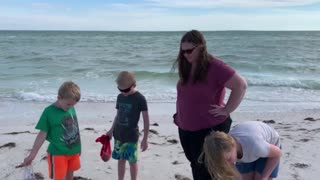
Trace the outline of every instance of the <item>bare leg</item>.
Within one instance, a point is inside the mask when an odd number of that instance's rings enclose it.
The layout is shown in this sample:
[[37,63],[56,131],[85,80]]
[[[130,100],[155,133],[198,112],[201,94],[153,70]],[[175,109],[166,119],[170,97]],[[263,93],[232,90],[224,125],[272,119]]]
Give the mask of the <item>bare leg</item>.
[[241,174],[242,178],[242,180],[254,180],[254,175],[256,174],[252,172],[252,173]]
[[254,175],[254,180],[258,180],[261,179],[261,175],[257,172],[255,172]]
[[126,160],[118,160],[118,180],[124,180],[125,172]]
[[73,180],[73,175],[74,177],[73,172],[74,171],[68,171],[66,176],[66,180]]
[[[254,175],[254,180],[260,180],[261,178],[261,174],[260,174],[257,172],[255,172]],[[272,180],[274,178],[270,178],[269,176],[268,180]]]
[[136,163],[131,164],[130,162],[130,170],[131,176],[131,180],[137,180],[138,172],[138,164]]

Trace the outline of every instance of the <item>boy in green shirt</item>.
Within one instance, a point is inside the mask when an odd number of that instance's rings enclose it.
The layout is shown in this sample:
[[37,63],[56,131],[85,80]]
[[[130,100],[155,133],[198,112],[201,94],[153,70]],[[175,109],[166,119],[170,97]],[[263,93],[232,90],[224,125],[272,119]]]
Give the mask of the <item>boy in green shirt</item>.
[[48,156],[49,175],[51,179],[58,180],[73,180],[73,172],[80,169],[80,160],[81,146],[78,122],[74,106],[80,99],[81,95],[79,86],[69,80],[68,82],[63,83],[59,89],[58,94],[57,101],[45,108],[36,126],[36,129],[40,130],[37,136],[30,154],[24,159],[23,166],[29,165],[35,157],[45,140],[49,140],[49,146],[47,150]]

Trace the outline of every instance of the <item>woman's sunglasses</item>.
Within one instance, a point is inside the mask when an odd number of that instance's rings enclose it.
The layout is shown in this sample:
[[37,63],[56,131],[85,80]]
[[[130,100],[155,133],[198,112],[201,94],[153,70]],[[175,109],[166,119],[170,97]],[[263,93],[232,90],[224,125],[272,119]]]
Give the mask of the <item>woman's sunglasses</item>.
[[185,54],[191,54],[197,46],[194,47],[190,49],[182,50],[181,48],[181,53],[183,54],[187,53]]
[[127,93],[131,90],[132,84],[130,87],[125,89],[120,89],[118,86],[118,90],[123,93]]

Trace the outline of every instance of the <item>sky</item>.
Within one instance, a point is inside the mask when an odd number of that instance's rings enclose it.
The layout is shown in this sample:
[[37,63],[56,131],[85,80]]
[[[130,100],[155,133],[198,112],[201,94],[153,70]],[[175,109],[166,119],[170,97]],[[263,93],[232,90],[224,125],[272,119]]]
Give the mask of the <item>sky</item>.
[[205,30],[313,30],[320,30],[320,0],[85,0],[57,0],[53,1],[47,0],[0,0],[0,30],[73,30],[122,31],[183,31],[192,29]]

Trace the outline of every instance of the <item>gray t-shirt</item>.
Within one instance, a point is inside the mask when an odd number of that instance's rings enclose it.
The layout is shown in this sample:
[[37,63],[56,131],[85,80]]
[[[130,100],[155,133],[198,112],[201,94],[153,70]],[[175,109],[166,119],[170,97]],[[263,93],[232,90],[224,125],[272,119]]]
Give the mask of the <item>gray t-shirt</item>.
[[258,158],[267,157],[268,157],[270,150],[270,144],[280,147],[280,138],[278,132],[270,126],[262,122],[254,121],[249,121],[237,125],[231,130],[229,134],[236,138],[242,146],[243,155],[242,158],[237,161],[247,163],[256,161]]
[[119,94],[117,98],[116,108],[118,111],[118,115],[115,123],[114,132],[114,138],[122,142],[137,142],[139,137],[139,129],[138,124],[140,117],[141,112],[144,111],[148,111],[146,99],[145,98],[142,94],[137,91],[133,94],[128,96],[124,96],[123,94]]

